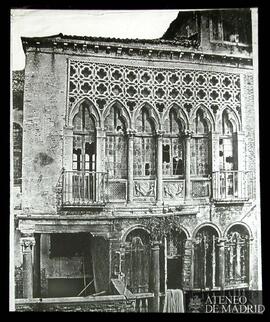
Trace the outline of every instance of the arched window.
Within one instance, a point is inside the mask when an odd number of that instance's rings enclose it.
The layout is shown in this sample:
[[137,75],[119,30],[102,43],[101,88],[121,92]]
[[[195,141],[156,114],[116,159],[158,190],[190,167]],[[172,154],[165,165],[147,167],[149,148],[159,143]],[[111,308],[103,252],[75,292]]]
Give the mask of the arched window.
[[203,112],[200,108],[196,114],[195,122],[194,126],[195,132],[193,137],[191,141],[191,174],[195,176],[206,176],[210,173],[209,140],[209,128],[207,122],[204,118]]
[[218,238],[218,234],[216,230],[209,226],[200,228],[195,237],[194,248],[194,288],[204,289],[207,288],[213,288],[219,285],[219,257],[217,244]]
[[238,185],[239,181],[237,169],[238,168],[237,161],[237,141],[232,122],[230,119],[228,109],[224,109],[222,116],[222,133],[219,140],[219,156],[220,178],[220,193],[222,198],[238,197]]
[[109,175],[109,178],[118,178],[127,179],[127,150],[126,127],[124,121],[120,113],[120,107],[114,105],[111,110],[109,115],[106,117],[105,121],[106,139],[105,168]]
[[95,171],[96,167],[96,141],[95,126],[94,121],[90,115],[88,106],[85,102],[80,105],[78,113],[75,116],[73,120],[73,170],[82,171]]
[[22,170],[22,128],[19,124],[15,123],[13,123],[13,160],[14,174],[13,172],[14,178],[14,184],[21,184]]
[[183,127],[181,123],[177,118],[176,111],[172,108],[169,113],[169,117],[165,120],[164,124],[164,128],[165,132],[163,140],[163,176],[169,176],[184,175],[184,147],[183,140],[180,136],[181,132],[183,131]]
[[145,230],[141,229],[135,229],[127,235],[125,242],[125,253],[123,267],[127,287],[131,292],[136,293],[140,293],[149,292],[150,263],[150,236]]
[[234,286],[241,285],[249,282],[249,240],[250,238],[248,230],[242,225],[233,225],[229,230],[226,237],[225,248],[225,281],[226,285]]
[[227,110],[224,110],[222,116],[222,134],[220,137],[219,146],[220,144],[220,149],[219,153],[220,159],[220,170],[236,170],[237,168],[236,158],[235,143],[234,135],[233,130],[233,125],[229,118],[229,114]]
[[136,120],[136,128],[137,132],[134,141],[134,176],[152,176],[156,174],[156,142],[154,137],[155,133],[154,125],[152,121],[149,116],[149,113],[146,107],[143,107],[140,111],[140,113]]

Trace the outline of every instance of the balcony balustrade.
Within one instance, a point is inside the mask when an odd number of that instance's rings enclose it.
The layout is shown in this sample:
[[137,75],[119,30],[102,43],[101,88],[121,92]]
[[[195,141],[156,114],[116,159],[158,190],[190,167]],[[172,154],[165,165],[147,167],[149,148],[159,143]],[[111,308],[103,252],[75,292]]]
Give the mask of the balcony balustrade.
[[[127,193],[126,190],[127,180],[122,180],[108,179],[108,173],[104,172],[84,171],[64,171],[62,175],[62,203],[63,207],[104,207],[109,202],[114,202],[125,201]],[[218,171],[212,173],[212,178],[192,178],[192,198],[211,198],[216,201],[225,201],[225,202],[250,200],[255,198],[255,184],[253,172],[249,171],[241,171],[234,170],[230,171]],[[162,181],[165,188],[163,198],[168,202],[184,201],[184,190],[185,180],[169,182],[167,179]],[[182,183],[182,194],[178,196],[179,184]],[[168,191],[172,191],[174,187],[174,194],[168,194]]]
[[226,171],[221,171],[213,172],[212,178],[213,194],[213,200],[222,200],[226,201],[235,200],[245,200],[254,199],[255,195],[254,189],[255,189],[253,172],[249,171],[236,171],[238,170]]
[[62,177],[62,205],[65,207],[73,207],[82,206],[91,207],[100,207],[105,206],[107,200],[107,196],[108,178],[107,173],[103,172],[85,171],[64,171]]

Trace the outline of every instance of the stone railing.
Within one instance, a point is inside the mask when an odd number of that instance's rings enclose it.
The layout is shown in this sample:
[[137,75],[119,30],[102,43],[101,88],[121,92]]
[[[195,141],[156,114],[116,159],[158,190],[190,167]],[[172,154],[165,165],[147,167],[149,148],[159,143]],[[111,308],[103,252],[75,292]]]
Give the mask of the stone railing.
[[108,185],[107,180],[108,176],[106,172],[84,171],[63,171],[62,184],[62,203],[63,207],[101,207],[105,205],[107,201],[107,187]]
[[241,200],[247,200],[255,198],[255,191],[254,176],[253,172],[249,171],[240,171],[236,170],[226,171],[221,171],[213,172],[212,180],[213,190],[213,199],[218,201]]

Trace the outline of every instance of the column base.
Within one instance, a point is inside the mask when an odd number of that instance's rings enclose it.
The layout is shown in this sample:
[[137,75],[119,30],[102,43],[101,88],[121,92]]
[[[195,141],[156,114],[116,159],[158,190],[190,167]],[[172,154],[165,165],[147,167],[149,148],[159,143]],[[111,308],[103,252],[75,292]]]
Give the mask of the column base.
[[157,202],[156,200],[156,206],[163,206],[163,201],[162,200],[158,200]]
[[184,201],[184,204],[187,205],[192,205],[193,204],[193,200],[190,196],[188,199],[187,197]]

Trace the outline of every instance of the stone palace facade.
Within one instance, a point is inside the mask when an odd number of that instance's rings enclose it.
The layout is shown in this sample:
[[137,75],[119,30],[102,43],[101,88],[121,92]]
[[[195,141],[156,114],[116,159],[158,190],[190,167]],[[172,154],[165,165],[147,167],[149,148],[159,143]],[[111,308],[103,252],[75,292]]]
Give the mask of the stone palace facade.
[[75,307],[88,311],[161,311],[166,289],[201,290],[260,289],[260,214],[256,189],[256,110],[252,41],[252,12],[248,9],[180,12],[162,38],[150,40],[71,36],[60,34],[48,37],[22,38],[26,61],[25,70],[13,74],[13,100],[14,174],[15,268],[16,310],[31,310],[42,301],[48,310],[70,310]]

